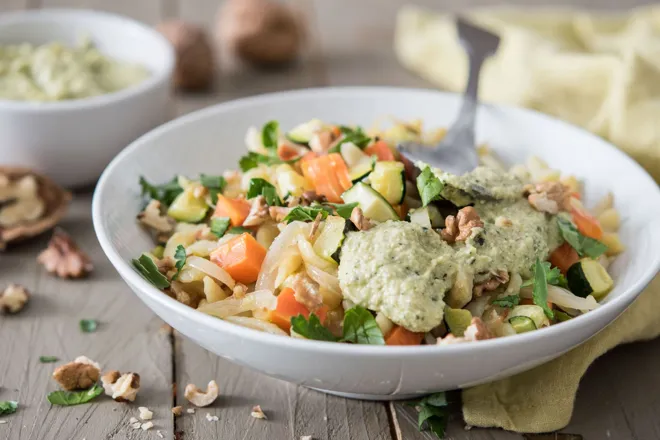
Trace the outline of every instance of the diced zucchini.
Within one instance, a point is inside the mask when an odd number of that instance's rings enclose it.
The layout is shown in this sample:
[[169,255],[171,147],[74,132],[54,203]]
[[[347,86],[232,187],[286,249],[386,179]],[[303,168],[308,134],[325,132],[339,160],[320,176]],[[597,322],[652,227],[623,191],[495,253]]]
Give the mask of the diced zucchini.
[[376,163],[374,170],[369,177],[370,185],[385,198],[391,205],[397,205],[403,202],[405,195],[405,172],[403,163],[395,161],[382,161]]
[[313,119],[305,123],[299,125],[295,127],[286,134],[286,137],[290,140],[295,143],[302,144],[308,144],[311,139],[316,132],[322,130],[324,126],[323,122],[318,119]]
[[204,198],[197,198],[194,196],[192,188],[190,188],[185,190],[175,198],[167,211],[168,215],[178,221],[193,223],[197,223],[205,218],[208,206]]
[[446,306],[444,313],[444,318],[448,328],[451,333],[455,336],[463,336],[465,331],[470,324],[472,319],[472,315],[470,311],[465,309],[454,309]]
[[360,163],[367,161],[370,157],[361,150],[361,149],[351,142],[345,142],[340,145],[340,153],[346,164],[349,169],[355,166]]
[[349,170],[349,177],[353,183],[361,181],[371,174],[373,170],[374,166],[374,161],[368,158],[368,160],[359,163],[350,169]]
[[427,207],[422,207],[409,212],[410,222],[417,224],[425,228],[431,229],[432,225]]
[[384,222],[388,220],[398,220],[399,216],[389,203],[377,192],[368,185],[358,182],[341,195],[345,203],[353,203],[357,202],[365,217],[380,222]]
[[613,280],[602,265],[598,261],[588,258],[584,258],[571,266],[567,272],[567,278],[569,289],[577,296],[585,298],[589,295],[593,295],[598,302],[605,297],[613,287]]
[[346,221],[344,218],[336,216],[328,216],[324,223],[322,230],[315,242],[313,246],[314,251],[320,256],[330,261],[339,262],[338,258],[339,252],[345,236],[344,231]]
[[445,223],[442,215],[437,207],[433,205],[428,205],[424,208],[428,210],[428,212],[432,228],[437,228],[444,227]]
[[519,316],[524,316],[530,318],[533,322],[536,328],[541,328],[549,325],[549,320],[540,306],[534,305],[520,305],[514,307],[511,312],[509,316],[511,318]]
[[535,324],[533,320],[526,316],[516,316],[509,319],[509,323],[513,328],[517,334],[523,333],[535,330],[537,329]]

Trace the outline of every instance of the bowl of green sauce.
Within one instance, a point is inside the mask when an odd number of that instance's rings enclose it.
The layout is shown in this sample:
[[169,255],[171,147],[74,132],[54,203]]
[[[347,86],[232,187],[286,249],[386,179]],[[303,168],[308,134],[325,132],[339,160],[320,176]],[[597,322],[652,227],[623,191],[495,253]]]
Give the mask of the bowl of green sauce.
[[168,115],[174,55],[171,45],[157,32],[148,26],[128,18],[103,12],[69,9],[46,9],[5,14],[0,19],[0,130],[3,134],[3,141],[0,145],[0,163],[6,165],[27,166],[45,174],[64,186],[75,187],[93,183],[113,157],[124,147],[138,137],[166,120]]

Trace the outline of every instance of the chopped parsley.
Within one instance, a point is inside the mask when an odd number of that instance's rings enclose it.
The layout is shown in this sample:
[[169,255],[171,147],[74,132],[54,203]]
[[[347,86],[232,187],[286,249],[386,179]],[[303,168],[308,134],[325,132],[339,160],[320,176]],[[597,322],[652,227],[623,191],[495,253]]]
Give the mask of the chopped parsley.
[[352,203],[344,204],[326,203],[326,205],[332,207],[336,212],[340,216],[345,219],[349,219],[351,215],[354,208],[358,206],[357,202]]
[[148,281],[156,287],[160,289],[164,289],[170,286],[170,282],[168,280],[158,269],[158,268],[152,259],[147,254],[143,254],[137,259],[133,259],[132,263],[138,272]]
[[201,185],[207,188],[209,192],[212,204],[217,204],[217,196],[222,193],[227,183],[223,176],[214,176],[202,174],[200,176],[200,181]]
[[444,185],[437,176],[433,173],[429,167],[426,167],[417,178],[416,181],[417,186],[423,206],[426,206],[433,201],[441,198],[441,193],[444,187]]
[[87,403],[99,396],[103,391],[103,387],[96,384],[89,389],[81,391],[55,391],[48,394],[47,398],[50,403],[54,405],[69,406]]
[[519,295],[509,295],[504,297],[496,299],[491,303],[494,305],[507,308],[512,308],[518,305],[520,301],[520,299]]
[[326,219],[329,213],[327,209],[322,206],[311,206],[307,207],[301,206],[296,206],[284,217],[283,221],[288,224],[294,221],[298,221],[309,222],[315,220],[320,212],[322,216],[322,219]]
[[18,407],[18,402],[14,401],[0,401],[0,415],[6,414],[10,414],[15,413]]
[[[541,262],[541,264],[545,273],[547,284],[551,285],[555,285],[566,288],[567,286],[567,282],[565,278],[558,268],[551,266],[550,262]],[[521,286],[522,287],[532,286],[534,283],[534,279],[530,279],[524,281]],[[534,271],[535,267],[536,266],[532,267],[532,272]]]
[[282,202],[278,196],[276,188],[269,182],[264,179],[260,178],[252,178],[249,183],[249,186],[247,194],[247,199],[251,199],[257,197],[261,194],[265,199],[266,203],[270,206],[282,206]]
[[218,238],[223,237],[227,231],[230,225],[230,219],[227,217],[213,217],[210,224],[211,232]]
[[564,216],[560,215],[557,220],[561,234],[565,241],[569,243],[576,251],[580,257],[587,256],[595,259],[607,251],[607,246],[603,243],[595,239],[582,235],[578,230],[571,220]]
[[534,304],[542,308],[546,316],[552,320],[554,317],[553,310],[547,305],[548,290],[548,286],[545,268],[541,261],[537,258],[534,268],[534,280],[532,297]]
[[175,251],[174,258],[176,262],[175,267],[177,271],[172,278],[173,281],[177,278],[186,262],[187,255],[184,246],[179,244]]
[[418,409],[418,428],[421,433],[425,427],[435,434],[438,439],[443,439],[445,435],[447,425],[449,418],[449,405],[444,392],[429,395],[416,401],[407,402],[407,405],[412,406]]
[[98,327],[98,321],[94,319],[83,319],[79,321],[79,325],[80,329],[83,333],[92,333],[96,331]]
[[183,189],[179,184],[176,176],[170,181],[162,185],[153,185],[146,180],[142,175],[139,180],[142,196],[146,195],[155,200],[159,201],[165,205],[169,206],[179,194],[183,193]]
[[276,150],[278,146],[279,130],[279,122],[272,120],[267,123],[263,126],[261,135],[262,139],[262,143],[265,148],[271,150]]
[[228,230],[226,234],[230,234],[239,235],[244,233],[248,233],[252,234],[252,232],[250,229],[240,226],[236,226],[238,227],[233,227]]
[[317,315],[313,313],[310,313],[308,321],[302,314],[291,318],[291,329],[296,333],[308,339],[335,342],[339,339],[333,335],[327,328],[322,325]]
[[58,357],[54,356],[41,356],[40,355],[39,360],[41,363],[53,363],[58,361],[59,359]]
[[282,160],[277,157],[265,155],[253,152],[249,152],[248,154],[242,157],[239,161],[239,166],[243,172],[245,172],[262,164],[270,166],[270,165],[285,164],[292,164],[300,160],[300,157],[288,161]]
[[311,313],[308,320],[302,315],[291,318],[292,331],[308,339],[338,342],[348,342],[360,344],[385,345],[384,337],[379,327],[370,311],[360,306],[355,306],[345,312],[343,327],[343,336],[339,338],[335,336],[325,327],[321,323],[317,315]]

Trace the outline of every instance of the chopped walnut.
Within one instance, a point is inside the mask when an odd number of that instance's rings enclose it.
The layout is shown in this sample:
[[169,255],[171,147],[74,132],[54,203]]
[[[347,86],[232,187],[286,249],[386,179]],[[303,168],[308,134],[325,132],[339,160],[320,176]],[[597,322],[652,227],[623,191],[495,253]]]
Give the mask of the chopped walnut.
[[487,280],[481,283],[474,285],[473,290],[473,294],[477,297],[481,296],[485,292],[493,291],[494,290],[501,285],[506,284],[509,280],[509,275],[507,271],[503,270],[499,270],[496,272],[491,272],[491,277]]
[[565,211],[570,209],[569,201],[570,199],[570,192],[567,187],[560,183],[554,182],[544,182],[525,186],[525,193],[531,206],[538,211],[552,214],[556,214],[560,211]]
[[447,216],[445,220],[445,228],[441,232],[441,236],[447,243],[453,243],[456,241],[465,241],[470,237],[473,228],[480,228],[484,226],[476,210],[470,206],[460,209],[455,217],[451,215]]
[[151,420],[153,417],[153,412],[146,407],[139,407],[138,410],[140,419],[145,420]]
[[370,229],[374,226],[373,222],[364,216],[363,212],[360,207],[355,207],[351,213],[350,219],[358,230],[365,231]]
[[27,289],[20,285],[14,284],[10,284],[4,291],[0,293],[0,312],[8,314],[15,314],[21,311],[29,301],[30,295]]
[[134,401],[139,390],[140,386],[140,376],[136,373],[127,373],[121,374],[119,371],[111,370],[100,378],[106,394],[112,397],[115,401],[122,402]]
[[159,271],[163,274],[167,274],[167,272],[174,269],[175,267],[175,260],[171,257],[168,256],[161,259],[157,259],[156,258],[155,263]]
[[59,383],[61,387],[67,390],[87,389],[94,385],[99,380],[100,372],[100,368],[99,364],[84,356],[80,356],[73,361],[57,368],[53,373],[52,377]]
[[161,239],[167,236],[172,232],[173,232],[176,225],[176,221],[170,217],[161,213],[161,203],[156,200],[151,200],[144,210],[138,214],[137,218],[140,223],[147,228],[156,232],[156,233]]
[[197,308],[202,297],[184,290],[184,284],[178,281],[174,281],[171,283],[170,290],[173,292],[175,299],[181,303],[193,308]]
[[449,344],[468,342],[489,339],[494,338],[494,336],[489,330],[481,318],[477,317],[473,317],[470,324],[466,329],[462,337],[457,337],[450,333],[443,338],[437,340],[437,345],[451,345]]
[[251,208],[248,215],[244,221],[242,226],[248,227],[253,226],[257,226],[263,224],[270,217],[269,212],[269,208],[267,204],[264,196],[260,195],[252,200]]
[[257,405],[252,408],[251,415],[253,418],[262,419],[267,419],[267,417],[261,408],[260,405]]
[[8,176],[2,175],[3,179],[0,183],[0,227],[11,227],[19,224],[33,221],[41,217],[45,210],[45,204],[39,194],[39,185],[37,179],[32,175],[26,175],[17,180],[11,181]]
[[173,407],[171,411],[174,416],[181,416],[183,412],[183,407],[181,406],[175,406],[177,407]]
[[60,229],[56,229],[49,243],[48,248],[41,252],[37,258],[37,261],[44,265],[47,271],[56,275],[61,278],[80,278],[86,275],[93,270],[93,265],[87,255],[81,250],[78,247],[73,240],[67,233]]
[[185,398],[194,405],[198,407],[205,407],[210,405],[218,398],[219,391],[217,383],[213,380],[208,383],[206,392],[204,392],[193,384],[188,384],[185,389],[184,394]]
[[152,429],[154,425],[153,422],[146,422],[141,425],[141,429],[144,431],[146,431]]
[[295,274],[292,279],[291,286],[294,291],[294,297],[297,302],[305,306],[308,310],[312,311],[316,310],[323,305],[323,299],[319,289],[319,285],[306,274],[304,273]]
[[287,200],[287,207],[292,208],[301,205],[303,200],[302,199],[301,197],[290,196]]
[[291,212],[292,208],[288,207],[283,207],[273,206],[269,208],[269,212],[270,216],[274,221],[279,223],[280,222]]
[[314,202],[323,203],[327,201],[326,197],[322,195],[318,195],[315,191],[312,190],[303,192],[302,197],[303,204],[309,205]]

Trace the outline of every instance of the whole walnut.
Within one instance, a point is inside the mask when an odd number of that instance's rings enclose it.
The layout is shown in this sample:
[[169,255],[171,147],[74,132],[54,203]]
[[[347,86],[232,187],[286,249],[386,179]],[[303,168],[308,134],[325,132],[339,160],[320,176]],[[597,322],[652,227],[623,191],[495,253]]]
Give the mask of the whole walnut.
[[296,12],[287,5],[277,1],[269,0],[228,0],[219,12],[217,35],[221,43],[228,51],[244,61],[259,66],[266,66],[286,63],[296,58],[303,44],[304,34],[302,24]]
[[160,24],[155,28],[166,37],[175,48],[176,62],[174,77],[174,83],[177,88],[193,90],[207,88],[212,84],[214,69],[214,52],[206,33],[203,29],[193,24],[178,20],[172,20]]

